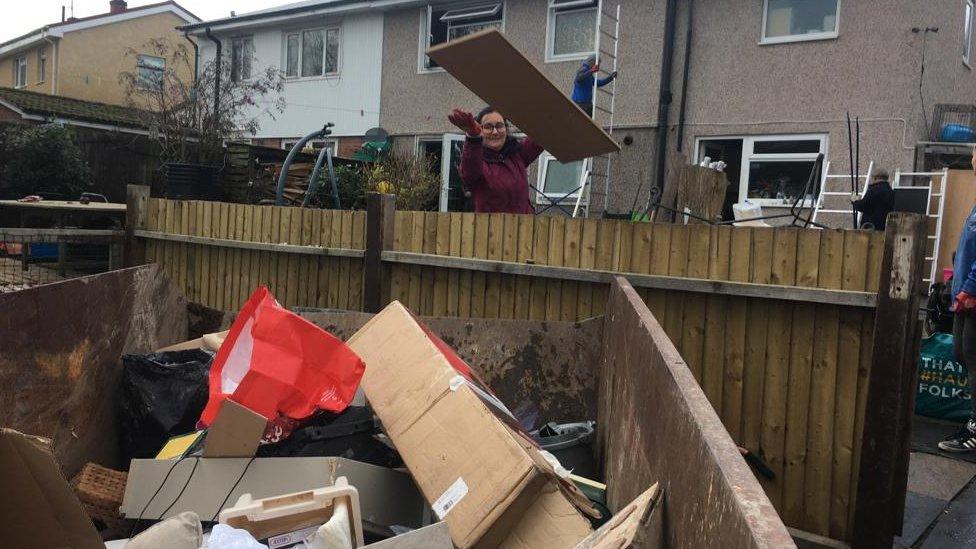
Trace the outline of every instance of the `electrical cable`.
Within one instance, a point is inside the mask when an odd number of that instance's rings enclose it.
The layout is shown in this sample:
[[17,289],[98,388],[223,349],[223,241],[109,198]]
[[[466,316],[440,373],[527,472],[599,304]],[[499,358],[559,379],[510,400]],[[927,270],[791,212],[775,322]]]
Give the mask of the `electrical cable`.
[[246,474],[250,466],[257,456],[252,456],[248,461],[240,475],[228,492],[218,507],[210,521],[211,522],[216,522],[218,515],[226,503]]
[[[134,536],[137,529],[146,511],[165,485],[173,472],[178,465],[188,458],[187,456],[182,456],[170,467],[160,484],[140,512],[129,534],[130,538]],[[199,458],[195,458],[195,463],[183,487],[180,491],[176,499],[158,516],[162,517],[167,511],[169,511],[176,502],[182,495],[189,484],[197,465],[199,462]]]

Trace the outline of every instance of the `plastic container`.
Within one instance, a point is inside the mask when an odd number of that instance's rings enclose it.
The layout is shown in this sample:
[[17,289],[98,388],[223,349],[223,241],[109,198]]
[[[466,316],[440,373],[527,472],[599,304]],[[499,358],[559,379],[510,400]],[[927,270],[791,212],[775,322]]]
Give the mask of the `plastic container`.
[[966,143],[976,142],[976,132],[968,126],[961,124],[946,124],[942,129],[939,136],[939,140],[943,142]]
[[591,446],[595,433],[596,422],[592,421],[561,424],[552,422],[537,431],[531,433],[532,437],[540,446],[544,450],[549,452],[555,456],[563,467],[570,470],[575,474],[587,478],[594,478],[597,474],[596,467]]

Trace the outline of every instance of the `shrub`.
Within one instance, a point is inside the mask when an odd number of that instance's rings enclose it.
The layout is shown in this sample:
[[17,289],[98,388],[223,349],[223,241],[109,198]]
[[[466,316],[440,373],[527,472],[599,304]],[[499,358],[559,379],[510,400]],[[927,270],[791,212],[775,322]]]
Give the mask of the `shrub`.
[[92,172],[85,161],[70,129],[58,125],[50,124],[39,126],[12,126],[0,131],[0,194],[7,198],[19,198],[32,193],[52,198],[75,199],[92,185]]

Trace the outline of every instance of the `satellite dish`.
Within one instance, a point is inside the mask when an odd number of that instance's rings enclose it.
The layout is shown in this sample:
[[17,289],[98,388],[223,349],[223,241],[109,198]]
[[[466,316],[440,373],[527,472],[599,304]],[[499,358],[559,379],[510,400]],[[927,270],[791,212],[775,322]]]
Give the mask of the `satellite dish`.
[[370,128],[365,134],[363,139],[367,142],[383,142],[387,141],[389,137],[389,133],[384,129],[380,127]]

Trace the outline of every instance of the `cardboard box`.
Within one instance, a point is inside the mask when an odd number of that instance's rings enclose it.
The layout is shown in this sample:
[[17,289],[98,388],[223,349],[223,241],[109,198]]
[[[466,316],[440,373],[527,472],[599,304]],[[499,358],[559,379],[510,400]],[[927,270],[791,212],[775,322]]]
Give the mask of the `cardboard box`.
[[562,484],[532,442],[509,426],[515,422],[505,408],[449,348],[426,329],[398,302],[392,303],[372,319],[347,343],[367,364],[361,387],[437,517],[447,523],[453,542],[459,547],[551,547],[555,532],[571,546],[590,533],[589,525],[561,490]]
[[4,475],[2,495],[0,499],[0,536],[4,547],[39,548],[70,547],[75,549],[104,548],[103,541],[61,472],[60,468],[51,451],[49,440],[20,433],[10,429],[0,429],[0,468]]
[[[240,476],[241,480],[227,499],[224,507],[231,507],[245,492],[257,499],[310,490],[333,485],[338,477],[345,476],[350,484],[358,489],[364,530],[382,535],[390,535],[389,527],[395,525],[418,528],[425,524],[426,504],[407,473],[336,457],[311,457],[307,458],[255,458],[248,467],[248,458],[188,458],[177,464],[177,460],[136,459],[131,462],[122,511],[127,518],[137,518],[144,508],[143,518],[156,519],[169,517],[184,511],[194,511],[205,521],[216,515],[219,506]],[[174,500],[185,485],[186,489],[177,502],[164,516],[159,516]],[[160,490],[160,485],[171,469],[172,473]],[[160,492],[148,503],[157,488]]]

